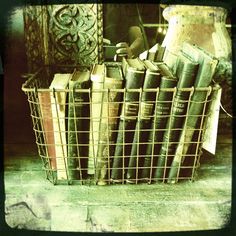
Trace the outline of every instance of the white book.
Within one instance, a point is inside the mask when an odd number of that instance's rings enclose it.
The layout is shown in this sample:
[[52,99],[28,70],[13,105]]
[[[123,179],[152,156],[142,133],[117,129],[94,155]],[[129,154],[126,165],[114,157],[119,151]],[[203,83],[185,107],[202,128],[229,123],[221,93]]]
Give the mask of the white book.
[[57,176],[58,180],[67,179],[67,154],[66,131],[65,111],[66,107],[66,97],[67,93],[63,90],[67,88],[70,79],[72,75],[73,74],[55,74],[52,82],[49,88],[53,90],[50,95],[51,97],[51,105],[53,120],[54,138],[55,144],[56,158]]

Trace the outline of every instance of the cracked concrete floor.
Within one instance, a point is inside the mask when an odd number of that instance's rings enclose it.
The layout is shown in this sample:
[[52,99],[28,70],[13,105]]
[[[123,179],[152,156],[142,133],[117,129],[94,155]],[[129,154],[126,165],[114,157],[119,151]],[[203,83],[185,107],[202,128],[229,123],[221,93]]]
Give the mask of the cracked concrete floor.
[[[232,141],[231,137],[218,137],[217,153],[215,157],[206,157],[202,162],[195,182],[184,182],[173,185],[162,184],[154,185],[121,185],[99,186],[84,186],[79,185],[71,186],[60,185],[54,186],[45,179],[45,175],[41,167],[41,161],[36,152],[31,150],[28,145],[6,145],[5,150],[5,190],[6,198],[5,207],[7,224],[13,228],[60,231],[93,232],[156,232],[197,230],[220,229],[226,227],[230,220],[231,202],[231,183]],[[18,148],[25,151],[26,155],[22,155]]]

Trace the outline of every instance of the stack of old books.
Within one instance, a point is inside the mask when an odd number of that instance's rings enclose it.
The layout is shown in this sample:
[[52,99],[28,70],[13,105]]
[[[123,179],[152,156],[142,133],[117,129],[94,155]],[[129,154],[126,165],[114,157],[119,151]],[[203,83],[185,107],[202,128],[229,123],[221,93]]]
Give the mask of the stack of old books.
[[185,43],[176,62],[176,71],[174,72],[163,62],[154,62],[150,60],[130,59],[123,59],[122,63],[95,64],[90,68],[76,69],[72,74],[55,74],[48,91],[38,92],[39,111],[46,154],[44,158],[48,160],[49,169],[55,173],[57,180],[65,180],[69,183],[78,180],[82,182],[92,178],[97,184],[102,185],[109,183],[137,183],[146,182],[150,183],[163,182],[176,183],[179,179],[192,178],[200,155],[201,140],[208,104],[211,94],[206,88],[212,85],[212,79],[218,62],[215,58],[196,46]]

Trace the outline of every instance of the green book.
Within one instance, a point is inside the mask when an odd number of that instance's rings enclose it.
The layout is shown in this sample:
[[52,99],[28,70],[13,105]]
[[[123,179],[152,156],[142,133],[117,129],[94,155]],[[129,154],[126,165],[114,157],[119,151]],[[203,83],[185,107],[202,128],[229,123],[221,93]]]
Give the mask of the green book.
[[134,133],[137,118],[138,114],[140,93],[139,91],[130,91],[133,89],[138,89],[142,88],[143,84],[145,69],[144,65],[138,58],[134,59],[127,59],[123,58],[122,65],[123,72],[125,80],[125,84],[126,92],[124,95],[120,118],[118,129],[118,133],[116,141],[115,151],[112,165],[111,178],[113,182],[124,182],[127,167],[131,150]]
[[69,93],[68,116],[68,168],[69,180],[79,179],[82,180],[85,176],[86,162],[86,158],[88,155],[89,125],[90,110],[89,105],[89,93],[81,90],[82,89],[90,89],[90,71],[75,71],[69,83]]
[[146,151],[146,143],[148,140],[148,136],[151,124],[151,120],[153,116],[154,105],[156,98],[156,91],[151,91],[147,89],[155,89],[159,87],[161,78],[160,69],[154,64],[148,60],[143,61],[146,70],[141,98],[141,103],[139,109],[139,116],[137,120],[135,130],[133,142],[127,171],[126,182],[131,183],[136,183],[138,180],[141,172],[141,168],[143,164],[144,160],[144,156]]
[[152,120],[151,129],[149,133],[148,139],[148,143],[146,149],[142,173],[141,177],[143,181],[151,183],[153,174],[153,168],[156,164],[158,155],[160,150],[161,144],[163,138],[164,132],[168,118],[170,114],[172,101],[173,97],[173,91],[166,91],[162,89],[174,88],[177,84],[177,79],[175,76],[162,74],[161,81],[157,97],[156,98],[156,103],[154,111],[154,117]]
[[188,106],[188,100],[191,92],[180,90],[184,88],[188,88],[192,87],[195,81],[196,76],[198,68],[198,63],[192,61],[189,57],[182,53],[178,57],[177,66],[177,70],[176,75],[178,79],[177,88],[176,92],[175,92],[172,104],[170,117],[168,119],[165,131],[163,136],[163,140],[158,158],[157,165],[154,178],[155,178],[155,181],[164,181],[166,174],[168,171],[167,167],[171,164],[171,160],[175,151],[180,135],[186,117],[186,113]]
[[[174,155],[174,158],[172,163],[170,172],[168,178],[168,183],[173,183],[177,182],[180,167],[184,160],[184,157],[186,154],[190,145],[196,126],[198,122],[202,117],[202,113],[205,105],[204,105],[207,98],[210,94],[209,91],[199,91],[195,90],[191,98],[191,101],[184,129],[181,134],[179,144]],[[210,86],[213,77],[217,66],[218,60],[212,55],[211,55],[198,46],[189,44],[188,43],[184,43],[182,51],[192,58],[195,62],[199,64],[199,68],[194,85],[194,88],[201,88]]]

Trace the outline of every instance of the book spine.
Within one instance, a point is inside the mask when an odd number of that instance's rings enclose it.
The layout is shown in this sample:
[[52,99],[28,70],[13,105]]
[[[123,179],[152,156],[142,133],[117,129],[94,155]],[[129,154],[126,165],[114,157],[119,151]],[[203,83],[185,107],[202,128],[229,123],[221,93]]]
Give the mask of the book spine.
[[49,168],[55,171],[57,167],[56,162],[56,158],[55,143],[54,139],[53,120],[51,107],[51,103],[50,92],[38,92],[38,95],[40,110],[42,122],[43,131],[45,142],[46,147],[47,151],[47,157],[49,161]]
[[53,124],[54,134],[55,146],[56,154],[57,160],[56,158],[57,170],[57,176],[59,180],[63,180],[68,179],[67,164],[67,152],[66,131],[65,112],[66,92],[53,92],[55,91],[51,92],[51,102],[52,100],[51,106],[53,118]]
[[84,89],[89,88],[89,81],[82,82],[78,82],[70,81],[69,84],[69,88],[72,92],[69,92],[69,96],[68,119],[68,172],[69,180],[80,179],[82,180],[84,175],[85,175],[84,170],[86,168],[85,161],[85,157],[88,156],[88,146],[89,124],[89,100],[88,93],[82,92],[75,92],[76,89]]
[[102,106],[102,98],[103,94],[101,90],[102,89],[103,89],[104,84],[104,80],[100,79],[102,80],[97,81],[92,79],[92,77],[91,76],[92,84],[92,92],[90,112],[91,112],[90,126],[89,143],[89,150],[88,169],[87,174],[90,175],[94,175],[95,173],[96,160],[98,147],[99,133],[99,128],[101,116]]
[[[126,120],[120,119],[118,130],[119,130],[117,137],[114,156],[113,161],[111,175],[111,180],[114,182],[122,182],[124,179],[125,173],[125,169],[128,164],[128,157],[130,154],[134,132],[135,128],[136,122],[135,120]],[[136,117],[138,113],[138,109],[136,112]]]
[[166,48],[162,46],[159,47],[154,59],[155,62],[159,62],[163,61],[163,58],[165,51]]
[[180,140],[175,153],[168,178],[168,182],[171,183],[176,183],[178,179],[178,173],[180,169],[181,165],[184,161],[192,140],[194,133],[197,128],[197,125],[200,119],[203,119],[203,117],[207,99],[210,94],[211,90],[207,91],[194,91],[192,98],[186,121],[186,124],[181,134]]
[[[152,168],[151,167],[156,164],[157,156],[159,154],[160,148],[160,142],[162,141],[164,133],[163,129],[167,126],[166,125],[171,108],[171,103],[173,95],[173,92],[159,90],[159,92],[157,96],[155,108],[154,113],[154,117],[152,120],[151,127],[151,131],[149,132],[148,139],[148,145],[147,145],[142,174],[141,176],[144,181],[148,181],[151,182],[152,174]],[[174,88],[177,84],[177,79],[173,77],[163,76],[162,76],[160,85],[160,89],[170,88]]]
[[[136,124],[134,136],[128,168],[127,172],[126,181],[130,183],[135,183],[139,177],[138,178],[138,173],[139,167],[137,166],[142,166],[143,156],[145,153],[145,149],[146,147],[145,142],[147,142],[148,136],[149,131],[151,123],[151,119],[153,114],[154,103],[156,99],[156,92],[151,92],[143,91],[141,97],[141,103],[139,109],[139,116],[138,120]],[[147,69],[144,81],[143,89],[157,88],[160,83],[160,74],[157,72],[148,71]]]
[[[179,141],[173,161],[172,160],[170,171],[168,177],[168,183],[175,183],[177,180],[178,173],[180,169],[180,165],[183,159],[182,156],[186,154],[189,147],[189,145],[192,139],[192,137],[194,133],[194,129],[193,129],[190,127],[186,126],[184,130],[181,134],[180,140]],[[183,144],[187,141],[188,145]]]
[[158,159],[157,166],[155,173],[155,177],[156,181],[161,181],[165,180],[165,175],[168,170],[166,167],[170,165],[178,143],[183,125],[185,120],[186,113],[189,102],[190,92],[188,91],[181,91],[181,88],[190,88],[194,83],[198,68],[198,64],[180,57],[180,60],[177,69],[177,74],[179,78],[176,94],[175,94],[170,116],[167,122],[166,129],[163,136],[163,140]]
[[155,57],[157,52],[155,51],[156,52],[148,51],[147,58],[148,60],[153,61],[155,60]]
[[96,181],[98,185],[106,185],[106,182],[107,168],[110,155],[109,150],[109,137],[110,139],[108,132],[107,118],[103,118],[105,119],[102,119],[100,125],[99,134],[98,149],[96,163]]
[[[205,103],[206,96],[210,94],[206,91],[197,91],[195,90],[192,97],[187,119],[186,122],[186,127],[183,131],[180,144],[176,151],[173,161],[171,170],[168,178],[168,182],[172,183],[176,183],[178,179],[178,170],[181,164],[184,160],[183,156],[185,156],[189,148],[192,137],[194,132],[191,130],[194,130],[197,123],[202,113]],[[194,60],[199,62],[199,69],[194,86],[196,88],[204,87],[208,87],[212,81],[215,71],[217,66],[218,60],[212,56],[210,56],[204,52],[201,48],[185,43],[183,46],[183,52],[189,55],[194,58]]]
[[[107,90],[109,91],[103,93],[101,120],[99,132],[98,152],[97,154],[96,177],[98,185],[105,185],[110,176],[107,176],[107,166],[110,170],[110,165],[109,167],[111,157],[114,153],[114,141],[115,143],[114,131],[117,127],[118,121],[119,103],[121,100],[121,94],[115,91],[111,91]],[[105,87],[114,89],[114,88],[118,89],[122,88],[122,80],[117,81],[116,79],[110,79],[110,82],[106,82],[105,78]]]
[[[125,172],[125,166],[127,166],[128,158],[130,154],[134,133],[138,112],[139,100],[139,96],[140,96],[139,92],[127,91],[124,95],[124,102],[122,105],[122,112],[121,112],[117,138],[111,174],[111,178],[113,182],[120,182],[124,180]],[[135,70],[132,68],[127,68],[125,73],[126,85],[126,89],[134,89],[141,88],[143,84],[144,74],[144,70],[142,71]]]
[[[150,120],[146,120],[142,119],[137,122],[135,128],[135,132],[131,150],[127,172],[126,178],[126,182],[129,183],[137,183],[137,182],[139,178],[141,167],[142,167],[143,157],[145,154],[145,144],[148,140],[148,129],[150,129]],[[153,114],[147,114],[145,115],[149,117]]]

